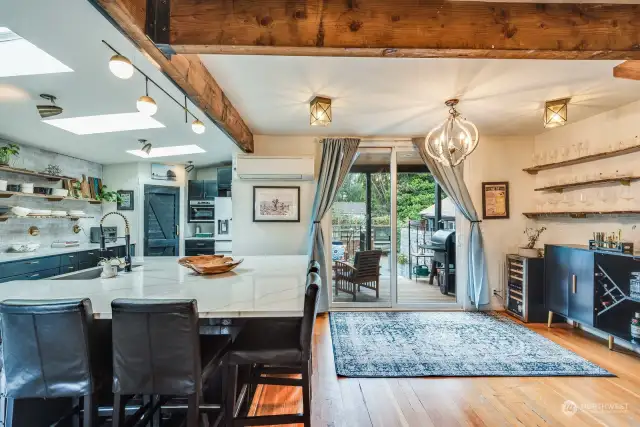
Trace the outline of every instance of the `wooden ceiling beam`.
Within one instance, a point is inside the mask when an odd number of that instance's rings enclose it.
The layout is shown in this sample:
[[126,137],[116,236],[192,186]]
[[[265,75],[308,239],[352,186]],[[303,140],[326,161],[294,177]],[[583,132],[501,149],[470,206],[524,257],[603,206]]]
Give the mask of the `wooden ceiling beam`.
[[614,67],[613,72],[614,77],[618,78],[636,80],[640,80],[640,61],[630,60],[618,65],[619,66]]
[[180,53],[327,56],[488,58],[571,59],[640,59],[640,6],[627,4],[546,4],[432,0],[223,0],[212,1],[192,0],[167,0],[171,3],[169,44],[174,51]]
[[159,67],[162,72],[175,82],[190,99],[196,105],[240,148],[245,152],[253,152],[253,134],[229,100],[208,70],[202,63],[197,55],[181,55],[177,54],[166,56],[147,35],[145,31],[147,15],[147,0],[93,0],[138,47],[142,52],[146,56]]

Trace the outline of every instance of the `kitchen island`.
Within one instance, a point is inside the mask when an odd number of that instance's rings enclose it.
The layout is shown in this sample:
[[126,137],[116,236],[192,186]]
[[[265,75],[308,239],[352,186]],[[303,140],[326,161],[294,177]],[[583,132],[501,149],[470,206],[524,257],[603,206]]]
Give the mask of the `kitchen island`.
[[106,279],[99,278],[77,279],[78,275],[93,271],[93,269],[47,279],[32,281],[13,281],[0,284],[0,300],[11,299],[52,299],[89,298],[92,303],[95,318],[111,319],[111,301],[118,298],[165,299],[196,299],[200,318],[249,318],[272,317],[302,317],[308,256],[244,256],[244,262],[230,272],[218,275],[201,276],[177,263],[178,257],[135,257],[133,261],[134,269],[129,273],[120,273],[117,277]]

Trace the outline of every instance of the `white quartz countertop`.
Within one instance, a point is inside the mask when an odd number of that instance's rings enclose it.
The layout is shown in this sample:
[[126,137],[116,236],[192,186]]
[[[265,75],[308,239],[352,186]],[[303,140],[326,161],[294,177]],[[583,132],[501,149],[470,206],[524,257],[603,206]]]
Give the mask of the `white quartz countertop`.
[[111,318],[111,301],[117,298],[166,299],[196,299],[200,318],[280,317],[302,317],[308,260],[308,256],[244,256],[244,262],[230,272],[218,275],[201,276],[177,263],[178,257],[135,257],[132,264],[142,264],[130,273],[121,273],[116,278],[83,280],[47,279],[32,281],[16,281],[0,283],[0,300],[11,299],[46,299],[91,298],[95,318]]
[[[96,250],[100,249],[100,244],[87,243],[74,246],[63,248],[40,247],[38,250],[31,252],[4,252],[0,253],[0,263],[28,259],[65,254],[70,253],[92,250]],[[107,243],[106,246],[108,248],[120,246],[124,246],[125,242],[123,238],[119,238],[116,243]]]
[[186,237],[185,240],[216,240],[216,238],[214,237]]

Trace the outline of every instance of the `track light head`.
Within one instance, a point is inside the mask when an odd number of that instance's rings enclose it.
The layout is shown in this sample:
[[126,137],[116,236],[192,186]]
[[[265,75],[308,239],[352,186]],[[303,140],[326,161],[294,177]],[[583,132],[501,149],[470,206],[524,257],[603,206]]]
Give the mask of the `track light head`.
[[109,63],[109,68],[112,73],[117,77],[121,79],[128,79],[132,77],[134,72],[134,68],[130,60],[124,56],[118,54],[111,56]]
[[141,139],[137,140],[144,146],[141,149],[141,151],[148,155],[149,154],[150,154],[152,148],[152,144],[147,142],[147,140],[145,139]]
[[187,164],[184,169],[188,173],[194,170],[195,166],[193,165],[193,161],[188,161]]
[[41,94],[40,97],[49,101],[54,105],[36,105],[38,112],[43,119],[61,114],[64,110],[60,107],[55,105],[56,97],[52,95],[45,94]]
[[144,95],[140,97],[137,101],[136,106],[138,111],[143,114],[148,116],[152,116],[158,111],[158,107],[154,99],[149,96]]
[[198,119],[196,119],[192,124],[192,131],[197,134],[202,134],[204,133],[206,129],[203,122],[202,122]]

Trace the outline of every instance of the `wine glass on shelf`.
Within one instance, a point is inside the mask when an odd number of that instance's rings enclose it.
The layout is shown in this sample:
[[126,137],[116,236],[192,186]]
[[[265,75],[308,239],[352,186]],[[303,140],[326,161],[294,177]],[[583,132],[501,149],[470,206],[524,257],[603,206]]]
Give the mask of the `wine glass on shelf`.
[[548,157],[549,161],[549,163],[556,163],[558,154],[556,149],[552,149],[549,153]]
[[634,199],[635,199],[631,183],[630,185],[622,185],[620,188],[618,197],[623,201],[623,205],[624,209],[629,210],[633,210],[635,206]]

